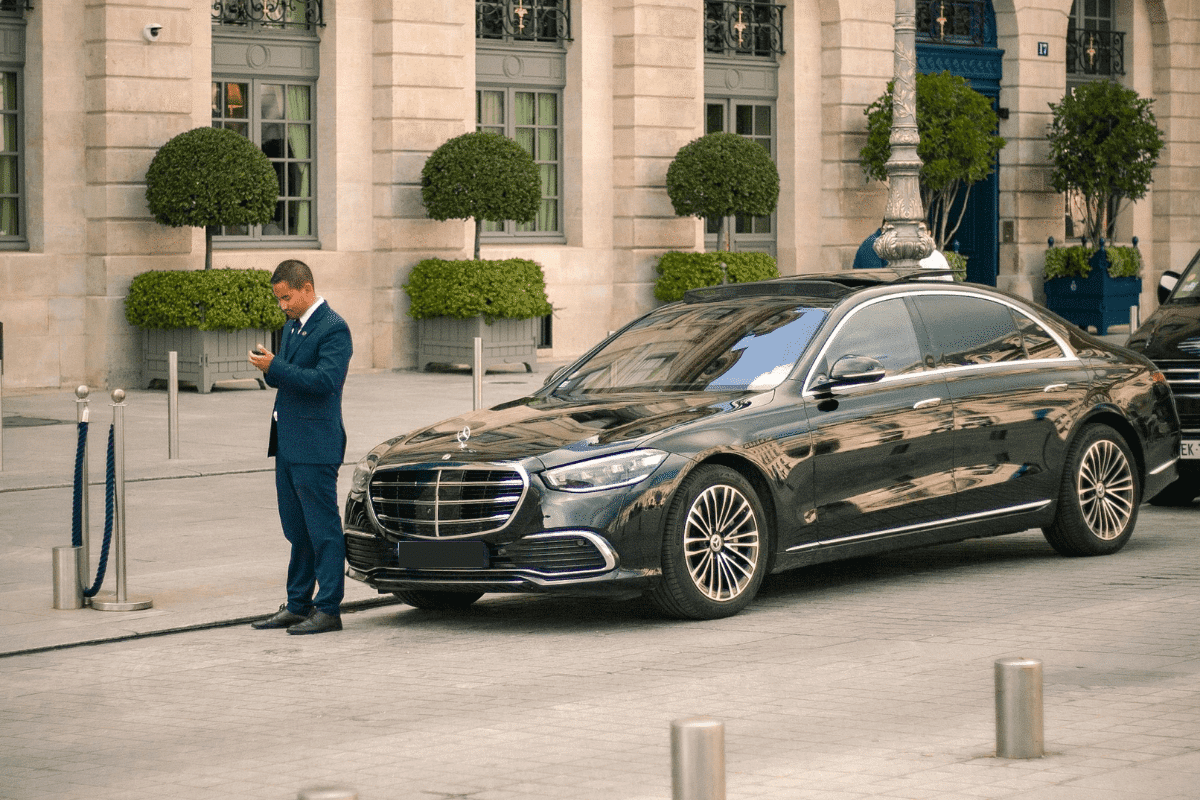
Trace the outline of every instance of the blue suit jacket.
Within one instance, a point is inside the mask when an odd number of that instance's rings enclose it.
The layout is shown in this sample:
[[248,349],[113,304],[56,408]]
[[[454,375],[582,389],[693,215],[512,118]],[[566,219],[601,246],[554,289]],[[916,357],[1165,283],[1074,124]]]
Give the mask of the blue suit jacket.
[[346,440],[341,408],[342,392],[352,352],[352,342],[348,324],[324,302],[316,309],[300,333],[292,333],[290,323],[285,329],[280,348],[264,377],[267,384],[277,388],[268,452],[268,456],[278,456],[295,463],[326,464],[341,464],[344,460]]

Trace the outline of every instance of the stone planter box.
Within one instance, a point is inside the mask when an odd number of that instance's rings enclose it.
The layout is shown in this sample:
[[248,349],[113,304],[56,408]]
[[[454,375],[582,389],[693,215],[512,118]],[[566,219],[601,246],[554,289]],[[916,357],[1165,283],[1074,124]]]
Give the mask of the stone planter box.
[[1139,305],[1142,285],[1141,279],[1136,277],[1111,278],[1107,273],[1108,261],[1104,251],[1100,249],[1090,259],[1091,270],[1087,278],[1071,277],[1057,278],[1045,281],[1046,307],[1073,323],[1083,328],[1094,325],[1099,335],[1104,335],[1110,325],[1130,323],[1130,307]]
[[534,318],[526,319],[496,319],[489,326],[482,316],[466,319],[442,317],[417,319],[417,368],[424,370],[431,364],[464,365],[471,368],[474,360],[474,337],[482,338],[483,370],[499,365],[524,363],[528,372],[532,372],[537,363],[538,320]]
[[155,380],[168,381],[168,353],[173,350],[178,354],[178,382],[194,384],[200,393],[208,393],[218,380],[255,379],[261,388],[267,388],[261,372],[250,364],[247,353],[259,343],[271,347],[272,331],[258,329],[202,331],[194,328],[170,329],[143,329],[142,383],[147,387]]

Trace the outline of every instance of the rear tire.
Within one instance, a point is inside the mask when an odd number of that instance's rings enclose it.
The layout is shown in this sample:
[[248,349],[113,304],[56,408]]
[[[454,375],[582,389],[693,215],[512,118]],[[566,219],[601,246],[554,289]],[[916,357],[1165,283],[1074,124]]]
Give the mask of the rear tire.
[[736,614],[752,601],[765,576],[769,559],[769,538],[765,512],[752,485],[739,473],[723,466],[707,465],[696,469],[680,486],[667,511],[662,549],[662,580],[649,597],[662,612],[675,617],[690,619],[718,619]]
[[1131,536],[1136,522],[1141,489],[1135,461],[1124,439],[1111,427],[1097,424],[1085,427],[1068,451],[1055,520],[1049,527],[1043,529],[1044,536],[1055,550],[1065,556],[1110,555],[1122,549]]
[[466,592],[419,590],[399,590],[392,593],[403,602],[418,609],[431,610],[460,610],[468,607],[482,597],[482,592]]

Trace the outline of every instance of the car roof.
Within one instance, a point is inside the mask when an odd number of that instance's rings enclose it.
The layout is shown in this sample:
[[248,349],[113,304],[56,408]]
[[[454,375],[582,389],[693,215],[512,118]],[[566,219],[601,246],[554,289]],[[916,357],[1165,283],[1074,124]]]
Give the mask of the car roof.
[[918,268],[888,268],[798,275],[748,283],[719,285],[688,290],[683,297],[683,303],[698,303],[752,297],[807,298],[834,301],[861,289],[887,285],[940,279],[953,274],[953,270]]

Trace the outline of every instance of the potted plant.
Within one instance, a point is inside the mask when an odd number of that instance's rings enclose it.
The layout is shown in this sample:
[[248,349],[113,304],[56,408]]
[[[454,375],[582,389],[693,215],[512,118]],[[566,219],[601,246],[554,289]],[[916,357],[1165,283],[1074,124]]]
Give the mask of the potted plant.
[[759,252],[690,252],[670,251],[661,256],[655,269],[658,274],[654,292],[656,299],[666,302],[680,300],[687,290],[727,283],[743,283],[780,277],[775,259],[768,254]]
[[480,233],[483,221],[505,221],[530,222],[536,217],[541,201],[540,175],[532,156],[518,143],[499,134],[488,132],[472,132],[450,139],[431,153],[422,170],[422,201],[429,216],[435,220],[471,219],[475,221],[473,258],[480,258]]
[[475,223],[473,260],[427,259],[416,264],[403,288],[410,298],[409,315],[417,321],[418,369],[433,363],[472,364],[474,357],[474,337],[483,339],[483,368],[502,363],[524,363],[529,372],[536,366],[538,318],[553,312],[546,296],[544,274],[539,264],[525,259],[480,260],[480,231],[484,220],[529,222],[536,216],[541,200],[540,175],[529,153],[517,143],[496,133],[474,132],[451,138],[429,156],[422,171],[422,200],[431,219],[473,219]]
[[[960,225],[973,184],[985,179],[995,170],[997,154],[1007,141],[995,133],[999,120],[990,100],[972,88],[964,78],[945,72],[916,75],[916,114],[919,137],[918,154],[922,162],[918,180],[922,204],[928,216],[936,249],[943,253],[956,271],[961,267],[965,274],[965,257],[952,258],[948,247]],[[860,152],[860,164],[867,177],[882,181],[888,181],[887,162],[891,156],[890,136],[893,119],[894,82],[888,82],[886,92],[864,110],[868,120],[868,141]],[[956,206],[960,211],[953,217],[950,211]]]
[[167,353],[178,352],[178,380],[195,384],[200,393],[208,393],[216,380],[252,378],[265,388],[260,372],[249,364],[246,354],[255,344],[269,342],[271,333],[281,328],[286,320],[272,292],[269,271],[218,269],[201,271],[149,271],[135,277],[125,300],[125,316],[129,323],[143,330],[143,381],[168,380]]
[[1110,325],[1128,323],[1130,308],[1138,305],[1142,286],[1140,275],[1142,261],[1135,236],[1133,246],[1107,246],[1101,238],[1099,248],[1090,248],[1085,243],[1070,247],[1055,247],[1051,236],[1045,262],[1044,281],[1047,308],[1081,327],[1095,326],[1099,334],[1104,335]]
[[187,131],[176,136],[159,148],[146,173],[146,197],[151,213],[160,224],[176,227],[204,227],[206,234],[205,269],[212,268],[212,227],[220,226],[266,224],[274,218],[280,189],[275,170],[268,157],[252,142],[233,130],[205,127]]
[[668,168],[666,178],[667,191],[676,215],[720,220],[721,232],[718,238],[724,252],[731,249],[727,218],[735,215],[766,216],[775,210],[779,194],[780,182],[778,171],[767,149],[758,143],[734,133],[711,133],[694,140],[680,149]]
[[546,295],[543,271],[538,263],[524,259],[490,260],[447,260],[434,258],[421,261],[415,266],[403,287],[410,299],[409,315],[418,321],[418,368],[426,368],[430,363],[472,364],[474,356],[474,337],[481,337],[483,346],[483,370],[495,364],[524,363],[528,372],[536,365],[537,319],[553,311]]
[[1123,204],[1143,198],[1153,179],[1153,171],[1164,143],[1151,108],[1153,100],[1139,98],[1136,92],[1112,81],[1089,82],[1068,92],[1059,104],[1050,104],[1053,116],[1047,134],[1050,146],[1051,184],[1056,191],[1076,195],[1083,210],[1083,236],[1094,242],[1113,236],[1113,222]]

